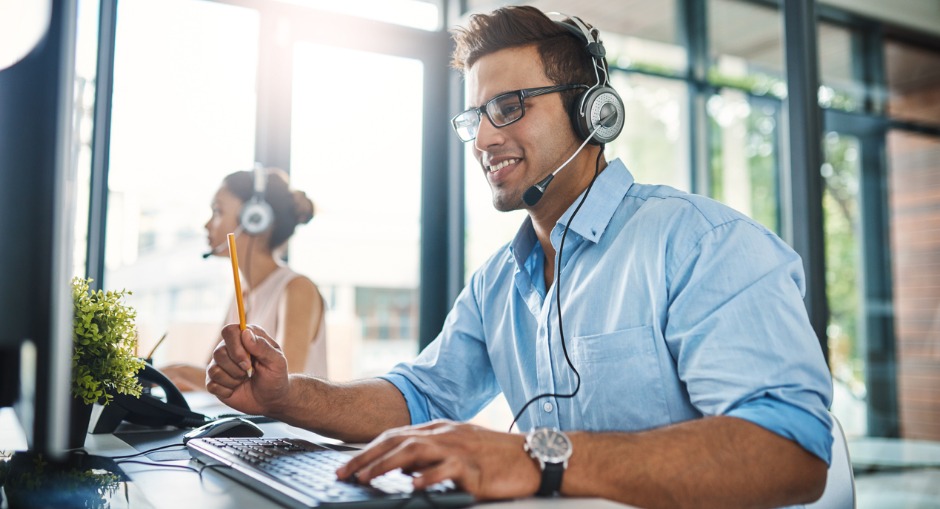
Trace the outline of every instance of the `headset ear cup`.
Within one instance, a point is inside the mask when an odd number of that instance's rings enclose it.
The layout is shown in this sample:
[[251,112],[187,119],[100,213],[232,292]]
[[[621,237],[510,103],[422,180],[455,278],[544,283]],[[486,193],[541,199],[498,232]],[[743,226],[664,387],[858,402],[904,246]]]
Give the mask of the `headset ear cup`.
[[625,117],[623,101],[612,87],[602,86],[592,89],[579,96],[572,111],[575,130],[581,140],[587,139],[597,129],[589,143],[593,145],[607,144],[617,138],[623,128]]
[[240,215],[240,224],[245,232],[250,235],[258,235],[265,232],[272,226],[274,218],[273,209],[266,201],[253,197],[243,205]]

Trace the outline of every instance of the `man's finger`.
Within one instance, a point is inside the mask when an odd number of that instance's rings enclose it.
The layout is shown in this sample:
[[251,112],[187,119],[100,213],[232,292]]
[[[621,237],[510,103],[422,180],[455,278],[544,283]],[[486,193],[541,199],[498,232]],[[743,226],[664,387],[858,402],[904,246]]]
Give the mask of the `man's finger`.
[[220,401],[224,401],[231,397],[235,393],[233,388],[226,387],[212,381],[207,381],[206,388],[208,392],[216,396]]
[[357,474],[360,481],[367,482],[390,471],[400,468],[404,470],[417,470],[437,463],[444,460],[447,456],[439,446],[432,439],[412,437],[405,440],[397,447],[359,470]]
[[478,480],[474,479],[468,479],[468,473],[466,467],[455,456],[450,456],[437,463],[425,468],[414,471],[416,475],[413,480],[413,485],[416,490],[425,489],[435,484],[448,480],[452,480],[462,489],[474,494],[479,484]]
[[247,373],[235,367],[233,373],[223,367],[220,363],[214,361],[207,367],[207,379],[220,385],[225,387],[234,388],[244,382],[247,378]]
[[221,334],[228,357],[238,366],[247,373],[251,368],[251,362],[250,355],[246,350],[244,346],[243,331],[241,331],[238,324],[229,324],[223,327]]
[[348,462],[344,465],[337,469],[336,474],[338,478],[343,479],[347,478],[372,462],[398,447],[400,443],[407,438],[403,436],[391,436],[387,437],[383,434]]

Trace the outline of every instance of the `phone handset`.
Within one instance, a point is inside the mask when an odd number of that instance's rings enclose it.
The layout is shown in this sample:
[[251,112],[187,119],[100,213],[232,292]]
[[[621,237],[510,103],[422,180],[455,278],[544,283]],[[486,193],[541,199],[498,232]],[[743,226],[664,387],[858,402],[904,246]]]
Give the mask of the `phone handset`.
[[[113,433],[122,421],[153,427],[173,426],[183,428],[198,427],[212,420],[203,414],[191,410],[182,393],[169,378],[149,363],[145,363],[144,368],[136,374],[144,388],[140,397],[121,394],[117,394],[109,405],[105,406],[91,433]],[[165,395],[165,401],[154,394],[153,387],[159,387]]]

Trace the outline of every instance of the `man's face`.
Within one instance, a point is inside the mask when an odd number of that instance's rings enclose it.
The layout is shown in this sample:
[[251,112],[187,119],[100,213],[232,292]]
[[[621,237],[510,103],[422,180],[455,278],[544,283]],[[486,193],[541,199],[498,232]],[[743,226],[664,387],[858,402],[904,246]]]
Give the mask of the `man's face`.
[[[552,172],[572,154],[578,145],[560,94],[553,93],[525,99],[525,115],[518,121],[502,128],[495,128],[485,115],[481,120],[478,134],[473,142],[473,154],[480,164],[491,189],[494,207],[502,212],[526,207],[521,198],[526,190]],[[466,76],[470,106],[478,107],[500,94],[522,89],[555,85],[545,75],[537,49],[533,45],[519,48],[508,48],[482,57],[469,68]]]

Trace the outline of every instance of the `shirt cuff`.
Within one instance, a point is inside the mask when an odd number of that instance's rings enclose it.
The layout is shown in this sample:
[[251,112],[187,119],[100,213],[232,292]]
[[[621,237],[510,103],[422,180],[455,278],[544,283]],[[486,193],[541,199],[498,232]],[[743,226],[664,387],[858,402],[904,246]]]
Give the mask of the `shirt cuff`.
[[825,461],[828,466],[831,462],[833,440],[831,430],[832,423],[830,419],[823,420],[803,409],[770,397],[764,397],[746,403],[729,411],[726,415],[747,420],[781,436],[795,442],[809,452]]
[[404,398],[410,414],[412,425],[425,423],[431,420],[426,396],[418,390],[414,384],[406,377],[397,373],[388,373],[377,377],[391,383],[398,389]]

